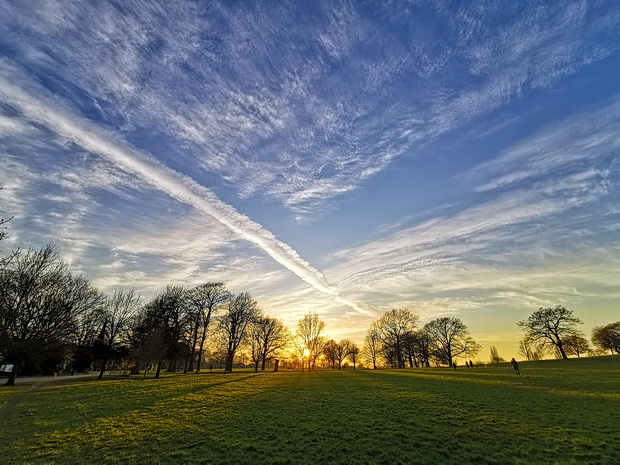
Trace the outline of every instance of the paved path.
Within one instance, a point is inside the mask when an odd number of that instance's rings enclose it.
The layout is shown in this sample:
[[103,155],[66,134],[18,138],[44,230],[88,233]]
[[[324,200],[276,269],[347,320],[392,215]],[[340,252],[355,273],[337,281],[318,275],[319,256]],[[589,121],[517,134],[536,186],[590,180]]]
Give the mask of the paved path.
[[[49,375],[51,376],[26,376],[22,377],[18,376],[15,380],[15,385],[30,384],[37,384],[55,382],[70,381],[80,379],[95,379],[98,375],[98,373],[91,373],[87,374],[83,374],[69,375],[64,374],[57,376]],[[0,378],[0,384],[4,384],[7,378]]]
[[[99,373],[90,373],[88,374],[81,374],[69,375],[65,374],[57,376],[33,376],[17,377],[15,381],[15,385],[20,385],[29,386],[27,389],[19,391],[5,399],[3,403],[0,404],[0,416],[6,416],[14,413],[15,405],[15,400],[21,395],[43,385],[52,383],[67,382],[67,383],[80,380],[95,380]],[[0,379],[0,390],[3,386],[7,379],[8,378],[4,377]],[[7,389],[11,389],[9,386]]]

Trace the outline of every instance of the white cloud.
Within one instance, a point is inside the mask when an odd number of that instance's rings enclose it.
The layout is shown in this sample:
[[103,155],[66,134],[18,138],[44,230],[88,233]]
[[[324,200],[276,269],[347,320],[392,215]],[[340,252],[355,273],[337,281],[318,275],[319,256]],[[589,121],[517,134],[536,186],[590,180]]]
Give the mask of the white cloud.
[[497,157],[490,161],[475,167],[463,175],[463,179],[484,180],[476,189],[480,192],[509,187],[525,180],[538,180],[551,176],[573,185],[577,182],[587,182],[595,178],[606,179],[610,174],[608,170],[594,168],[601,162],[620,148],[620,101],[614,100],[602,108],[596,108],[549,126],[506,150]]
[[[564,5],[538,4],[514,11],[499,27],[493,20],[498,11],[489,4],[434,7],[425,6],[429,28],[419,27],[414,11],[393,13],[387,6],[374,6],[382,12],[385,23],[379,22],[353,5],[314,5],[317,15],[291,29],[295,9],[277,3],[265,8],[185,4],[141,5],[139,12],[126,5],[127,13],[108,5],[49,3],[42,8],[27,4],[5,4],[0,11],[14,22],[0,22],[0,29],[27,63],[58,72],[72,87],[67,90],[81,96],[113,124],[130,133],[135,129],[154,128],[182,150],[177,154],[198,174],[219,175],[243,197],[258,195],[278,200],[303,219],[325,207],[327,201],[358,188],[363,181],[385,169],[395,158],[502,105],[533,88],[543,87],[613,52],[615,44],[593,39],[613,33],[620,18],[614,11],[600,17],[580,1]],[[398,35],[384,28],[393,23],[409,31]],[[160,153],[160,160],[172,155]]]
[[145,153],[139,152],[105,134],[100,129],[86,121],[77,119],[66,110],[40,97],[35,97],[14,85],[7,79],[6,74],[14,76],[14,71],[4,68],[0,81],[0,93],[6,101],[18,108],[29,118],[47,126],[60,136],[73,141],[85,149],[102,157],[127,172],[183,203],[188,204],[224,225],[238,237],[250,242],[319,291],[337,298],[341,303],[347,302],[349,306],[362,313],[367,311],[363,306],[338,295],[338,291],[326,281],[322,275],[287,245],[279,241],[268,231],[220,200],[212,191],[200,185],[190,178],[182,175],[166,167]]

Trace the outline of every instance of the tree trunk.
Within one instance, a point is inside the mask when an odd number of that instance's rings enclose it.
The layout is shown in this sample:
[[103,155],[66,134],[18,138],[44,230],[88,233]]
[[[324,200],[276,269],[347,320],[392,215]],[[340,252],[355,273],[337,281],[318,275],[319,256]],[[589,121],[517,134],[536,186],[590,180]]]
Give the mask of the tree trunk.
[[232,368],[234,355],[233,353],[230,353],[227,355],[225,367],[225,372],[232,372],[233,366]]
[[106,356],[104,359],[103,357],[99,375],[97,379],[100,380],[102,379],[105,371],[106,366],[108,359]]
[[200,337],[200,346],[198,352],[196,374],[200,373],[202,359],[202,355],[204,351],[204,345],[206,340],[208,328],[210,322],[211,314],[211,310],[209,310],[207,315],[205,318],[203,326]]
[[14,363],[13,368],[6,383],[5,382],[5,386],[14,386],[17,375],[20,374],[25,364],[25,361],[18,363]]
[[256,373],[258,372],[258,368],[259,362],[255,362],[255,373]]
[[266,367],[266,364],[267,358],[266,354],[263,354],[262,360],[261,371],[265,371]]
[[160,377],[161,368],[163,361],[160,360],[157,365],[156,373],[155,375],[155,379],[159,379]]
[[558,348],[563,359],[568,359],[568,357],[561,343],[559,343],[558,346]]
[[194,367],[193,366],[196,354],[196,346],[198,339],[199,326],[200,322],[199,318],[196,318],[196,322],[193,333],[192,337],[191,348],[189,356],[189,363],[186,371],[193,371]]
[[201,369],[202,358],[203,348],[203,343],[201,343],[201,345],[197,353],[196,362],[196,369],[195,373],[198,374],[200,373]]
[[17,369],[17,364],[14,364],[12,371],[10,373],[9,377],[6,382],[5,385],[6,386],[14,386],[18,368]]

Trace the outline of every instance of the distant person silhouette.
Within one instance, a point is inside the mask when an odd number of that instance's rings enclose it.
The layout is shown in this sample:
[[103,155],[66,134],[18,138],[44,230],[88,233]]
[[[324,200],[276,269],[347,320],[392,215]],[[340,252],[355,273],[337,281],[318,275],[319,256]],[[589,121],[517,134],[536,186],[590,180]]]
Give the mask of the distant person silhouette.
[[520,371],[519,368],[518,363],[515,359],[514,357],[513,357],[510,362],[510,363],[513,367],[516,374],[519,375],[520,375]]
[[472,361],[470,359],[469,364],[469,365],[472,369],[474,366],[474,365]]
[[456,370],[457,369],[457,365],[456,362],[453,362],[453,369]]

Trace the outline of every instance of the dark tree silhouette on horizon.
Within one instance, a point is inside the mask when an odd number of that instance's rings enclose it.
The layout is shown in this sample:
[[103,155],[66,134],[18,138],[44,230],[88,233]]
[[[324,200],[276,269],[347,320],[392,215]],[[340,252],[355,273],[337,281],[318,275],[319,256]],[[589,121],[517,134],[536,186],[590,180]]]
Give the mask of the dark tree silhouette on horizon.
[[557,350],[562,359],[568,358],[565,348],[564,340],[570,336],[583,336],[577,329],[577,325],[583,323],[580,319],[574,316],[574,312],[565,308],[564,306],[559,305],[545,308],[541,307],[526,319],[518,322],[517,325],[524,330],[526,339],[534,344],[538,344],[543,348]]
[[80,316],[103,305],[104,297],[85,277],[73,275],[66,262],[61,260],[55,247],[51,243],[40,250],[31,249],[15,251],[5,259],[0,267],[0,351],[6,361],[15,365],[6,384],[13,385],[16,377],[26,363],[35,363],[50,353],[62,350],[71,342],[78,330]]
[[309,311],[303,318],[299,320],[294,341],[295,347],[303,360],[305,351],[308,350],[307,360],[309,372],[313,366],[314,367],[318,358],[323,352],[323,348],[325,343],[325,339],[322,335],[325,326],[325,322],[319,318],[318,314]]
[[598,326],[592,329],[592,341],[595,346],[602,350],[609,350],[613,356],[615,350],[615,354],[620,354],[620,321],[608,324],[604,326]]
[[135,334],[134,338],[138,351],[145,361],[156,363],[157,368],[155,378],[159,378],[164,361],[168,360],[168,371],[176,371],[179,356],[186,351],[187,347],[183,343],[183,338],[188,328],[187,309],[184,286],[169,286],[144,306],[134,329]]
[[380,354],[382,350],[382,344],[380,340],[376,326],[376,321],[371,326],[364,341],[364,345],[361,352],[365,360],[369,361],[372,365],[373,369],[377,369],[377,364]]
[[396,359],[398,368],[405,368],[405,344],[409,335],[415,331],[417,321],[419,317],[407,309],[391,309],[384,314],[380,319],[376,321],[374,326],[377,336],[383,346],[384,351],[387,352],[388,356]]
[[127,340],[126,334],[130,327],[130,323],[137,312],[140,305],[140,298],[133,289],[127,290],[115,290],[113,295],[107,297],[104,304],[98,314],[101,328],[99,338],[101,361],[100,371],[98,379],[102,379],[104,373],[109,359],[117,354],[121,348],[123,343]]
[[251,326],[249,333],[251,353],[252,359],[255,364],[255,372],[257,372],[259,364],[261,365],[261,372],[265,370],[267,361],[275,357],[277,353],[288,345],[291,339],[290,333],[282,321],[267,316],[259,315],[255,319]]
[[209,327],[216,313],[222,308],[224,304],[232,299],[232,295],[221,282],[211,282],[194,287],[187,292],[187,297],[190,319],[192,323],[192,330],[190,346],[190,359],[186,371],[192,370],[194,361],[196,364],[196,373],[200,373],[202,360]]
[[226,350],[226,355],[225,372],[232,373],[234,357],[237,351],[246,338],[250,324],[254,322],[255,318],[259,315],[259,309],[256,301],[252,299],[249,293],[242,293],[237,295],[229,302],[223,315],[218,318],[219,327]]
[[444,317],[433,320],[424,326],[424,330],[429,336],[432,342],[432,347],[439,359],[450,366],[453,366],[453,358],[461,356],[474,356],[481,350],[481,346],[479,346],[469,334],[468,328],[459,318],[451,317]]

